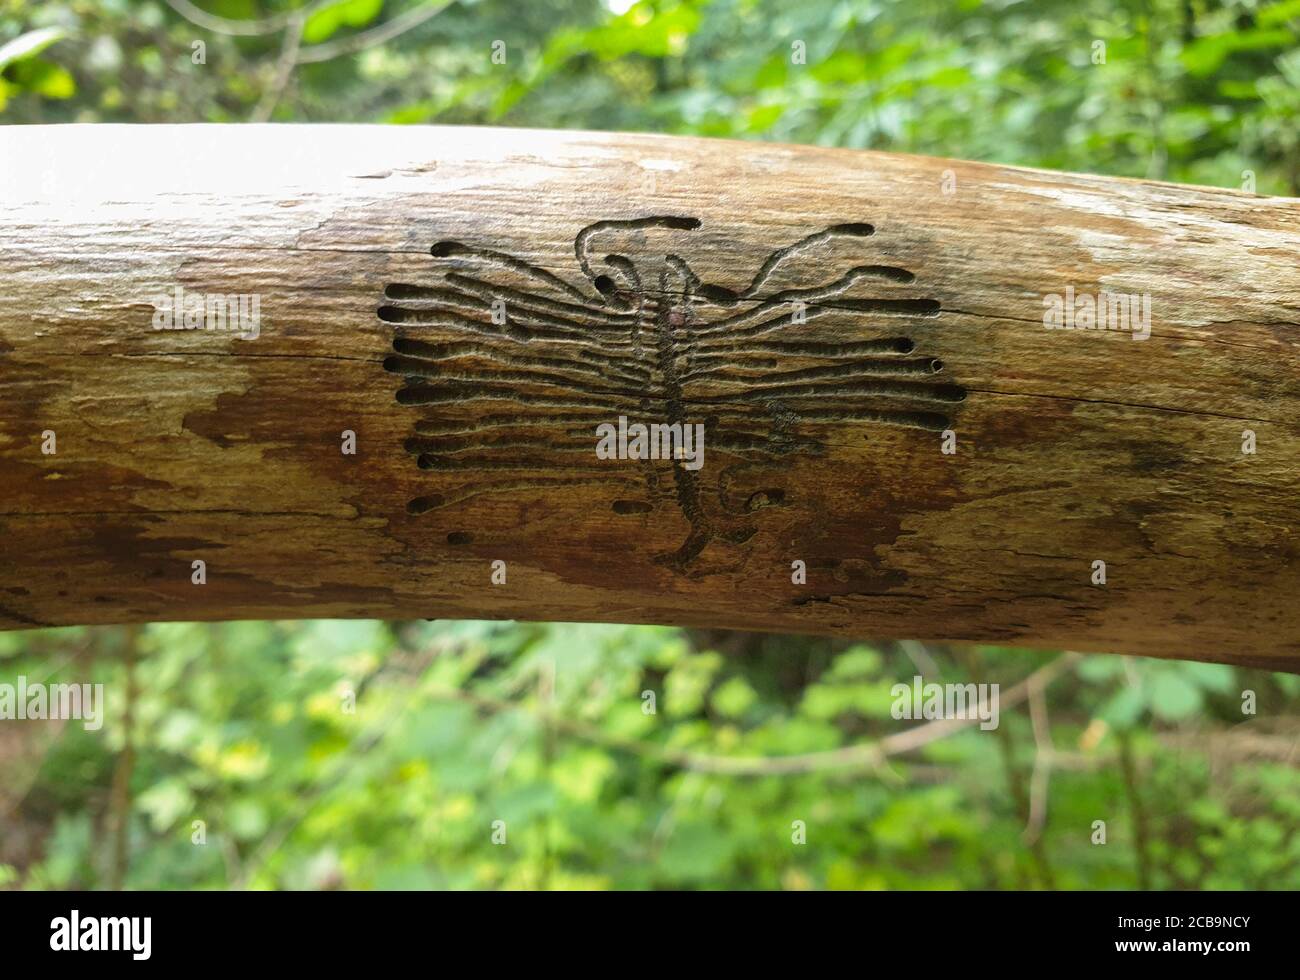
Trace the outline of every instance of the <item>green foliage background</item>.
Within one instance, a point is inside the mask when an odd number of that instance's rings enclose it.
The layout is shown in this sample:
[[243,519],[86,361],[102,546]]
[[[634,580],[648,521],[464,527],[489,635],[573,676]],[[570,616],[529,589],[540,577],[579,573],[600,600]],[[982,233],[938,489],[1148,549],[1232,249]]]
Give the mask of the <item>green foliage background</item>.
[[[839,764],[835,750],[896,734],[889,687],[922,672],[929,680],[1018,682],[1057,654],[614,626],[327,622],[178,624],[0,634],[0,681],[104,682],[110,703],[103,731],[65,724],[0,722],[0,887],[265,888],[1300,888],[1300,679],[1209,665],[1108,657],[1072,659],[1033,706],[1006,707],[998,731],[965,730],[877,766]],[[1300,194],[1300,2],[1014,0],[645,0],[641,2],[460,0],[383,44],[293,66],[285,33],[301,31],[297,52],[320,52],[423,8],[423,2],[200,0],[202,10],[245,23],[279,16],[290,25],[247,37],[216,33],[151,0],[0,0],[0,122],[374,121],[643,130],[876,148],[1077,170]],[[711,774],[719,760],[811,754],[810,772]],[[1242,714],[1243,691],[1255,692],[1257,715]],[[1094,821],[1106,821],[1106,844],[1094,843]],[[492,62],[493,41],[504,41],[505,64]],[[791,841],[795,820],[806,826],[806,844]]]

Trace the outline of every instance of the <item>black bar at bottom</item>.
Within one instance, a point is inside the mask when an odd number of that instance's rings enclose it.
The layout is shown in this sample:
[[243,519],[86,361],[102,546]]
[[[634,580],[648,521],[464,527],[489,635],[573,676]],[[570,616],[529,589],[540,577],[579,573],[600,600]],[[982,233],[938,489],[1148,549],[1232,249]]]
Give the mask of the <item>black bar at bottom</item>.
[[200,966],[206,969],[276,966],[371,969],[390,957],[415,958],[436,968],[444,958],[498,968],[505,959],[529,966],[609,968],[632,959],[650,965],[722,957],[732,968],[749,959],[765,965],[773,952],[821,957],[838,948],[862,964],[930,962],[932,966],[1004,962],[1041,955],[1055,963],[1198,958],[1222,966],[1259,954],[1287,955],[1295,948],[1295,893],[984,892],[980,893],[638,893],[610,894],[440,893],[0,892],[0,938],[7,967],[38,961],[50,967],[74,957],[79,968],[102,964],[130,970]]

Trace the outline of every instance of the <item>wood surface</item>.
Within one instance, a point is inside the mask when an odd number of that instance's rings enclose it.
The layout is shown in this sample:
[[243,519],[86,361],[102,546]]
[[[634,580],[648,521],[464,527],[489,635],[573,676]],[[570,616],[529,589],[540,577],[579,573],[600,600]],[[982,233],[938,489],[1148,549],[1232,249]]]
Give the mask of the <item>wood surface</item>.
[[[1300,670],[1300,566],[1296,536],[1300,466],[1300,202],[1246,193],[880,153],[639,135],[433,127],[97,125],[0,129],[0,627],[299,617],[494,618],[662,623],[870,637],[902,637],[1153,655]],[[597,458],[597,425],[629,423],[704,425],[703,462]],[[257,337],[215,329],[156,330],[160,299],[186,295],[257,297]],[[1045,296],[1147,297],[1150,336],[1138,330],[1047,329]]]

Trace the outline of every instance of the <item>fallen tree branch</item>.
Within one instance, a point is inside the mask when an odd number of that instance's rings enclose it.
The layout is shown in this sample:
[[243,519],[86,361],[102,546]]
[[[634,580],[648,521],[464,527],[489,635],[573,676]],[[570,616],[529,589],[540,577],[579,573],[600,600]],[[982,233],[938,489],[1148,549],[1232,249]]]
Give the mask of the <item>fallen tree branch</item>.
[[9,127],[0,150],[0,534],[0,627],[314,616],[501,618],[629,622],[994,643],[1201,659],[1287,670],[1300,668],[1297,460],[1300,456],[1300,206],[1228,191],[883,154],[650,136],[425,127],[271,126]]

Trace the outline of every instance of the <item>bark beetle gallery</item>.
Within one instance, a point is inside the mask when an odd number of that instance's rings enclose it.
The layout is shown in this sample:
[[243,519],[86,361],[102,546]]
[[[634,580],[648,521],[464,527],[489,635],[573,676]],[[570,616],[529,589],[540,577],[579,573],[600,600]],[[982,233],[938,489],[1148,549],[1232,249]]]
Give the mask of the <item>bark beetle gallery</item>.
[[[438,127],[13,127],[0,148],[0,385],[0,627],[282,617],[469,618],[657,623],[863,637],[904,637],[1203,659],[1281,669],[1300,669],[1300,478],[1300,211],[1295,201],[1246,193],[889,154],[645,135]],[[154,329],[161,308],[183,313],[186,329]],[[186,169],[173,166],[179,141],[190,149]]]
[[[943,362],[918,354],[905,329],[909,318],[939,316],[940,303],[918,291],[882,296],[879,283],[910,286],[916,278],[907,268],[870,262],[870,223],[832,225],[771,253],[742,292],[701,281],[689,264],[690,234],[701,226],[695,217],[653,216],[594,223],[580,230],[573,245],[582,285],[501,252],[446,240],[430,248],[438,266],[432,284],[390,283],[378,317],[395,326],[394,351],[383,367],[406,378],[396,400],[406,406],[437,406],[436,413],[417,420],[406,446],[421,468],[438,476],[437,489],[409,501],[410,513],[423,513],[483,492],[544,492],[580,482],[608,487],[608,506],[616,514],[642,514],[675,504],[691,526],[685,542],[654,560],[678,571],[685,571],[715,537],[739,545],[755,535],[755,511],[788,502],[793,488],[775,485],[738,494],[748,472],[779,476],[781,457],[791,453],[821,454],[826,446],[798,430],[804,419],[882,423],[934,431],[948,430],[965,390],[946,380]],[[678,431],[702,418],[710,451],[724,457],[706,484],[697,467],[670,456],[634,475],[602,461],[593,450],[592,432],[632,411]],[[462,420],[448,419],[457,405],[492,402],[505,410]],[[420,339],[420,326],[435,326],[461,339],[434,344]],[[666,243],[674,251],[653,251],[648,232],[680,233]],[[837,340],[848,329],[861,340]]]

